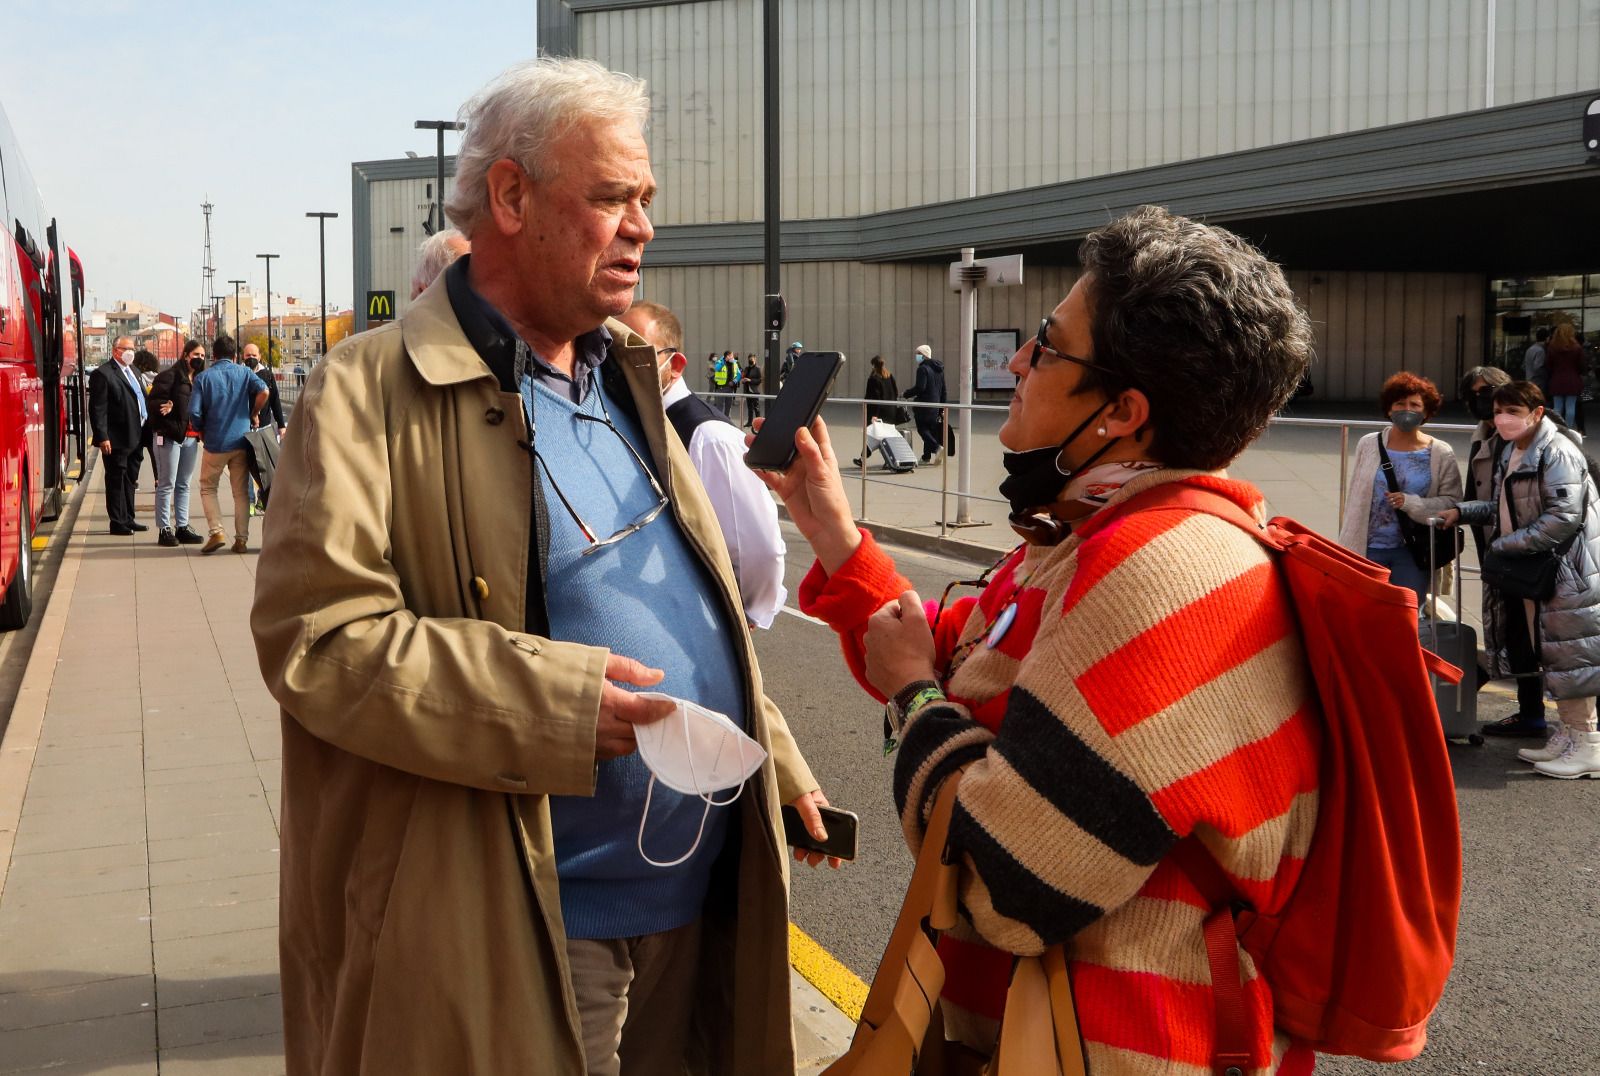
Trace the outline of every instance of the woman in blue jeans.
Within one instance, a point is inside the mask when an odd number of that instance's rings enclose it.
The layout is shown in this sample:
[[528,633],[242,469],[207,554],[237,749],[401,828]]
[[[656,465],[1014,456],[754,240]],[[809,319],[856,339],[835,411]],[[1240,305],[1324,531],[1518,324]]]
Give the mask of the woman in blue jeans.
[[[1461,472],[1449,445],[1422,432],[1421,427],[1436,414],[1443,401],[1437,387],[1428,379],[1403,371],[1387,379],[1380,392],[1379,407],[1391,426],[1364,437],[1358,442],[1339,538],[1341,544],[1390,569],[1391,583],[1414,590],[1420,604],[1430,587],[1425,567],[1419,566],[1404,543],[1400,515],[1425,528],[1427,519],[1454,507],[1463,490]],[[1399,491],[1392,491],[1382,465],[1387,453]]]
[[169,547],[203,542],[204,538],[189,527],[190,487],[200,454],[198,439],[189,428],[188,416],[194,378],[205,367],[205,350],[201,342],[191,339],[186,341],[180,358],[156,376],[147,399],[148,421],[157,467],[155,506],[158,544]]

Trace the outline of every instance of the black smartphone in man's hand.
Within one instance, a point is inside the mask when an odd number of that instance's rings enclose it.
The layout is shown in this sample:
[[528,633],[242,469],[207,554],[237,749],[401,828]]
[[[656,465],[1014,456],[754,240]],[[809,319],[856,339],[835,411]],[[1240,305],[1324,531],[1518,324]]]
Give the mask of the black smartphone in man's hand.
[[857,853],[858,817],[855,813],[823,805],[817,805],[828,837],[820,842],[809,832],[797,808],[786,804],[781,809],[786,841],[792,847],[815,852],[846,861],[854,861]]

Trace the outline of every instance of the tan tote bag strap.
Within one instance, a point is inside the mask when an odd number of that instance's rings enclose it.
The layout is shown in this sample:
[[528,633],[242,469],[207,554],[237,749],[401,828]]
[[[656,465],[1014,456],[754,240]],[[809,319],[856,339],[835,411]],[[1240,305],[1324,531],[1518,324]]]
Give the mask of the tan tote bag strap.
[[990,1076],[1086,1076],[1087,1069],[1063,947],[1056,945],[1038,957],[1018,958],[1008,991],[998,1047],[986,1073]]
[[825,1070],[825,1076],[877,1076],[881,1073],[911,1073],[944,982],[944,969],[923,925],[925,919],[936,930],[947,930],[955,921],[957,867],[943,860],[960,775],[959,771],[945,780],[938,793],[903,903],[867,997],[850,1050]]

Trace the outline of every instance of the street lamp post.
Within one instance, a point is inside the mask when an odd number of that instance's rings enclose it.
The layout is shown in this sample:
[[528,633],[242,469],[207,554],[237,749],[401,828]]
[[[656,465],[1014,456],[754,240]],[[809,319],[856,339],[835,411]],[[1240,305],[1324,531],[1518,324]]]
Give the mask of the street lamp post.
[[272,329],[270,272],[271,268],[271,260],[281,256],[277,254],[258,254],[257,257],[263,259],[266,265],[266,310],[267,342],[266,353],[263,357],[263,361],[271,371],[271,341]]
[[[321,354],[324,358],[327,352],[326,333],[326,271],[325,248],[325,220],[339,216],[336,212],[307,212],[306,217],[319,219],[319,250],[320,272],[320,299],[321,329],[320,344]],[[440,137],[442,144],[442,131]]]
[[445,225],[444,202],[444,134],[446,130],[459,131],[464,129],[464,125],[456,121],[442,120],[416,120],[414,129],[431,129],[437,133],[436,178],[435,203],[439,209],[435,233],[444,229]]
[[242,347],[242,343],[239,341],[240,333],[240,286],[248,282],[241,279],[231,279],[227,282],[233,285],[235,294],[235,331],[234,336],[236,345]]

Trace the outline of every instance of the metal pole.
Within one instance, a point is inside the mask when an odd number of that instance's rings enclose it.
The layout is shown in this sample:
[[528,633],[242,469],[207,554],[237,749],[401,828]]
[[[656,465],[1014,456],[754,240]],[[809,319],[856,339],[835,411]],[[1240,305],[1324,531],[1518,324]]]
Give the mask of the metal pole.
[[[321,323],[320,353],[324,358],[327,352],[326,333],[326,275],[325,230],[326,219],[338,217],[337,212],[307,212],[306,216],[318,218],[319,224],[320,309]],[[440,134],[441,146],[441,175],[442,173],[442,130]]]
[[867,440],[868,406],[864,401],[862,405],[862,426],[860,460],[860,500],[861,504],[860,519],[867,520],[867,468],[869,462]]
[[1340,429],[1340,462],[1339,503],[1338,516],[1334,522],[1334,529],[1333,533],[1337,534],[1339,529],[1342,525],[1345,508],[1346,492],[1348,477],[1348,450],[1349,428],[1348,424],[1341,424]]
[[240,322],[240,296],[239,287],[248,281],[240,279],[230,279],[229,283],[234,286],[235,296],[235,331],[234,336],[236,345],[243,346],[239,339],[241,331]]
[[941,408],[941,432],[940,441],[941,483],[940,516],[939,522],[941,538],[946,537],[948,532],[947,506],[949,469],[948,464],[949,454],[947,450],[948,442],[948,408]]
[[[959,454],[957,524],[962,525],[971,523],[969,495],[971,487],[972,455],[971,437],[974,396],[973,376],[976,317],[976,283],[971,279],[963,279],[961,292],[960,331],[959,399],[963,409],[964,419],[958,435],[958,450]],[[975,261],[975,248],[966,247],[961,250],[962,265],[971,267]],[[941,445],[948,457],[948,433]],[[976,274],[963,274],[969,278]]]
[[[258,254],[257,257],[266,260],[266,313],[267,341],[266,352],[261,359],[271,371],[272,318],[271,289],[270,278],[271,260],[281,255],[275,254]],[[242,343],[240,343],[240,351],[242,356]]]
[[[780,145],[779,141],[780,11],[779,0],[764,0],[763,13],[763,159],[764,207],[765,295],[781,295],[780,220]],[[780,329],[768,328],[766,341],[764,385],[776,392],[780,357]]]
[[444,131],[459,131],[464,129],[464,125],[456,121],[444,120],[417,120],[414,124],[415,129],[427,129],[436,130],[437,136],[435,205],[439,208],[435,233],[446,228],[444,206]]

